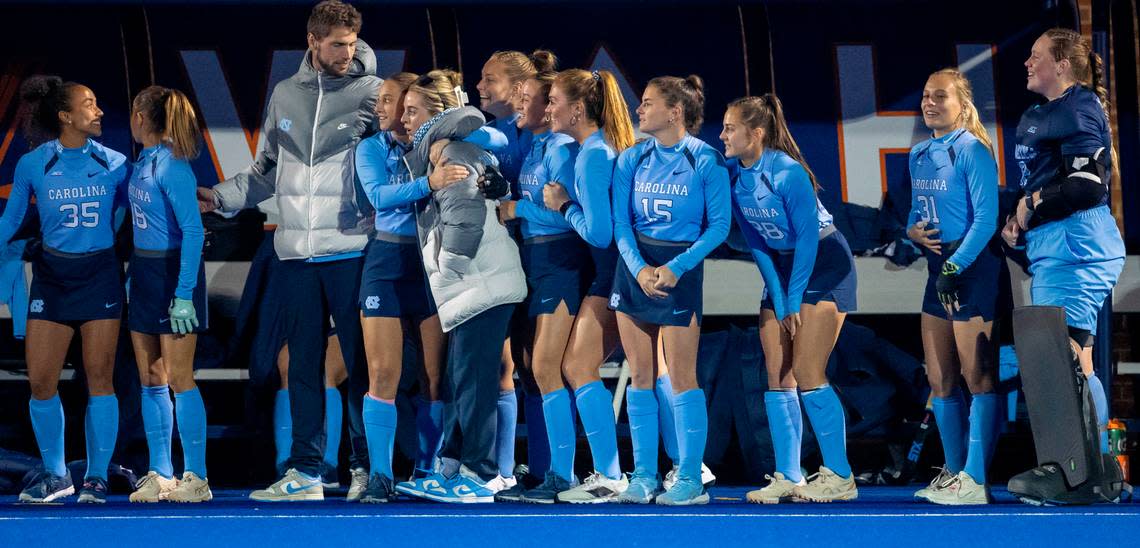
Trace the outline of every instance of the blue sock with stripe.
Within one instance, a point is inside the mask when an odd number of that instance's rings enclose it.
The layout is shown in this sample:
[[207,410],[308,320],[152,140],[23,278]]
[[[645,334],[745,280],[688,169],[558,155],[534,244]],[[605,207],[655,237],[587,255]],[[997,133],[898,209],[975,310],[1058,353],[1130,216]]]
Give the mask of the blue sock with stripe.
[[659,417],[657,397],[653,389],[636,389],[631,386],[627,390],[627,412],[633,449],[635,469],[633,474],[644,476],[655,477],[658,472],[658,439]]
[[1088,387],[1092,396],[1097,417],[1100,445],[1100,450],[1102,454],[1109,452],[1108,444],[1107,425],[1109,418],[1109,409],[1106,394],[1101,380],[1095,374],[1088,377]]
[[551,457],[550,471],[568,481],[573,477],[573,468],[576,444],[576,436],[571,409],[569,393],[563,387],[543,395],[543,411]]
[[527,429],[527,464],[532,475],[541,479],[550,468],[551,462],[551,454],[543,411],[543,399],[541,395],[527,393],[524,398],[524,410]]
[[416,468],[423,470],[431,470],[442,443],[442,421],[443,401],[429,401],[421,397],[416,398],[416,423],[418,444],[417,449]]
[[518,417],[518,399],[515,390],[505,390],[500,392],[497,402],[496,457],[500,475],[505,478],[513,477],[516,461],[515,454]]
[[659,430],[663,447],[667,455],[675,465],[679,463],[678,439],[676,427],[675,406],[675,396],[669,375],[663,375],[656,380],[655,389],[658,402],[659,424]]
[[174,410],[168,386],[143,386],[141,390],[141,413],[147,442],[149,457],[149,470],[154,472],[167,479],[173,478],[174,474],[172,464],[171,452],[174,418]]
[[332,387],[325,387],[325,417],[326,445],[324,450],[323,461],[329,468],[335,471],[337,467],[343,420],[343,406],[342,399],[339,389]]
[[49,399],[41,400],[30,398],[29,403],[29,412],[32,426],[45,470],[56,476],[66,476],[67,470],[64,453],[64,438],[65,420],[62,406],[58,393]]
[[705,392],[699,388],[686,391],[675,396],[675,418],[676,416],[679,462],[679,475],[700,482],[702,474],[702,463],[707,441],[708,419]]
[[288,389],[281,389],[276,392],[274,404],[274,438],[276,453],[276,464],[279,469],[289,460],[291,454],[292,434],[292,424]]
[[207,426],[206,410],[199,389],[196,387],[190,390],[175,394],[176,415],[178,427],[184,458],[184,470],[195,474],[201,478],[207,478],[206,456]]
[[616,436],[615,419],[612,404],[612,397],[601,381],[594,381],[578,388],[575,392],[575,399],[581,420],[590,446],[595,471],[599,472],[611,479],[619,479],[621,474]]
[[825,466],[843,478],[850,478],[852,474],[846,452],[845,416],[842,405],[837,395],[829,384],[825,384],[818,388],[803,392],[801,396],[806,411],[819,444]]
[[88,465],[85,478],[100,478],[106,481],[109,463],[116,444],[119,424],[119,411],[117,397],[113,395],[90,396],[85,419],[85,427],[87,458]]
[[802,427],[802,419],[798,394],[794,390],[769,390],[764,397],[770,433],[772,438],[777,471],[784,475],[787,480],[797,483],[803,478],[800,468],[800,458]]
[[934,397],[932,404],[932,408],[936,421],[945,454],[945,466],[951,474],[956,474],[964,468],[967,455],[968,430],[969,426],[965,398],[959,387],[955,387],[952,393],[947,397]]
[[397,409],[393,402],[381,400],[373,397],[366,393],[363,397],[363,409],[362,414],[370,464],[370,474],[380,474],[390,479],[393,479],[392,463],[393,449],[397,423]]
[[968,451],[964,471],[980,484],[986,484],[986,470],[995,445],[997,434],[997,416],[999,400],[996,393],[973,394],[970,407],[969,422],[969,436]]

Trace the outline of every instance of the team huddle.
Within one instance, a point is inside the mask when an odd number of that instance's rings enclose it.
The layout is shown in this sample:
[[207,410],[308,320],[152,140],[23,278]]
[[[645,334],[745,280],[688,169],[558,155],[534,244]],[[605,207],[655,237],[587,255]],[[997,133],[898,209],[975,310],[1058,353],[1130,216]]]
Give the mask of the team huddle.
[[[276,412],[292,431],[278,447],[281,479],[249,496],[258,501],[322,500],[329,473],[324,455],[333,438],[325,387],[331,325],[345,369],[352,464],[348,500],[383,504],[401,495],[441,502],[707,504],[713,475],[702,463],[710,421],[695,369],[702,316],[703,262],[737,224],[765,281],[758,325],[769,385],[764,400],[777,464],[766,486],[746,494],[752,503],[848,501],[859,495],[847,456],[844,410],[824,371],[847,313],[856,310],[856,274],[851,250],[816,194],[820,186],[788,128],[780,100],[773,94],[735,99],[723,113],[723,153],[697,138],[706,110],[702,79],[661,76],[648,81],[637,110],[640,142],[613,73],[562,69],[551,52],[498,51],[482,66],[478,108],[469,105],[460,73],[444,69],[377,77],[375,56],[362,40],[360,12],[337,0],[316,5],[308,22],[308,52],[297,73],[273,89],[256,160],[245,171],[211,188],[199,188],[189,163],[198,153],[199,125],[189,99],[177,90],[152,85],[133,99],[130,134],[144,149],[134,161],[98,143],[103,117],[91,88],[55,77],[33,77],[22,88],[32,149],[21,158],[0,227],[0,244],[13,240],[34,203],[42,245],[34,254],[25,355],[31,384],[30,417],[44,467],[19,496],[22,502],[48,502],[76,493],[64,459],[64,415],[56,388],[70,339],[79,328],[90,395],[86,416],[87,466],[78,502],[105,502],[108,464],[117,439],[118,406],[111,380],[120,322],[125,313],[142,385],[142,410],[150,468],[129,498],[133,502],[208,502],[205,406],[192,377],[196,334],[207,328],[202,213],[245,210],[274,197],[281,216],[272,240],[283,297],[279,316],[288,381]],[[1094,404],[1090,423],[1102,432],[1090,491],[1111,501],[1114,459],[1102,459],[1107,403],[1090,358],[1097,313],[1121,273],[1125,248],[1107,204],[1113,152],[1098,57],[1078,33],[1054,28],[1038,38],[1026,63],[1029,90],[1047,99],[1022,117],[1016,149],[1024,197],[1007,219],[998,219],[998,169],[966,77],[950,68],[929,75],[920,107],[931,136],[910,151],[912,202],[908,236],[926,257],[929,271],[920,324],[934,411],[946,457],[943,471],[915,497],[936,504],[987,504],[986,472],[999,429],[993,337],[1000,263],[1011,256],[1033,274],[1032,303],[1063,308],[1071,354],[1057,359],[1080,364],[1079,384]],[[415,421],[419,443],[414,474],[398,483],[392,465],[403,354],[415,347],[420,395]],[[626,405],[633,451],[633,471],[620,467],[613,396],[601,381],[600,367],[621,346],[631,370]],[[1085,502],[1063,495],[1083,489],[1058,466],[1045,463],[1011,481],[1009,490],[1028,502]],[[118,207],[132,219],[134,247],[125,290],[114,248]],[[515,474],[516,376],[524,386],[529,474]],[[805,477],[800,458],[805,413],[821,449],[822,466]],[[576,416],[586,433],[594,473],[575,477]],[[176,477],[170,451],[176,419],[184,457],[183,475]],[[674,464],[663,476],[657,466],[660,446]]]

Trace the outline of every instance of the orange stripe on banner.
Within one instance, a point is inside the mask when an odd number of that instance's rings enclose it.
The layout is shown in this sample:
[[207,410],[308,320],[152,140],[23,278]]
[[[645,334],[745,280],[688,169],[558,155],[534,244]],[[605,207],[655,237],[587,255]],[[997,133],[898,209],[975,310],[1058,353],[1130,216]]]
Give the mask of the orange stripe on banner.
[[202,127],[203,125],[202,133],[203,137],[207,144],[207,148],[210,154],[211,159],[216,171],[217,177],[219,182],[225,181],[225,178],[220,163],[219,159],[216,153],[214,145],[210,136],[209,129],[205,125],[203,120]]
[[0,187],[0,198],[7,200],[9,197],[12,190],[13,184],[7,184]]

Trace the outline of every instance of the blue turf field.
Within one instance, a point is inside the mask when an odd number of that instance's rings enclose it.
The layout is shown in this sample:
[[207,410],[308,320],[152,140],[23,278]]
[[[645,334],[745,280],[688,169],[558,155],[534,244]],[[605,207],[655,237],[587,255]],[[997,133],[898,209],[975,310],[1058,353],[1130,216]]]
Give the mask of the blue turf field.
[[96,507],[69,502],[62,505],[33,506],[8,503],[0,506],[0,545],[42,548],[61,546],[241,546],[252,548],[275,546],[468,546],[564,546],[744,546],[787,545],[954,547],[1001,546],[1131,546],[1140,535],[1140,503],[1067,508],[1037,508],[1019,504],[1002,491],[994,493],[998,503],[984,507],[946,508],[911,502],[914,487],[862,487],[858,502],[826,505],[807,504],[755,505],[743,503],[744,488],[713,488],[714,502],[708,506],[674,509],[652,506],[588,505],[440,505],[423,502],[401,502],[381,506],[343,503],[343,491],[332,492],[325,502],[264,504],[248,501],[246,491],[216,491],[213,503],[189,506],[166,503],[150,505],[129,504],[124,496],[114,496],[106,506]]

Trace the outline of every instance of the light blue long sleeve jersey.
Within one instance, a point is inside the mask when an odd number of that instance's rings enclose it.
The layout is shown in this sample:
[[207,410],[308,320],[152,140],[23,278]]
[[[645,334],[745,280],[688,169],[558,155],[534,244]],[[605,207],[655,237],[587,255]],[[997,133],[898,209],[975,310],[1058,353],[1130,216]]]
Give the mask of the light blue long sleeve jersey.
[[518,128],[517,124],[520,114],[514,112],[511,116],[501,118],[497,118],[488,123],[487,126],[503,134],[506,138],[506,146],[489,149],[498,161],[500,171],[511,184],[512,190],[517,191],[517,185],[523,162],[530,150],[533,135],[528,131]]
[[196,285],[204,239],[204,231],[196,196],[197,182],[189,162],[174,157],[169,146],[160,144],[143,150],[135,164],[128,185],[128,195],[131,207],[135,247],[144,250],[169,250],[180,249],[180,270],[175,296],[182,299],[191,299]]
[[634,276],[647,266],[638,248],[635,232],[657,240],[694,243],[666,265],[678,278],[694,268],[728,236],[731,220],[731,203],[729,179],[724,159],[718,151],[692,135],[687,135],[673,147],[661,147],[655,139],[648,139],[629,148],[620,155],[615,169],[613,194],[614,236],[623,259]]
[[578,234],[594,248],[604,249],[609,248],[613,241],[612,194],[611,190],[618,154],[605,140],[604,132],[600,129],[584,140],[575,160],[573,184],[565,187],[573,202],[566,210],[565,218]]
[[914,146],[908,156],[911,179],[912,202],[909,226],[921,220],[927,222],[927,229],[935,228],[941,231],[935,236],[945,244],[961,240],[959,247],[947,260],[963,269],[969,267],[991,239],[997,229],[998,175],[996,163],[988,148],[972,134],[964,129],[958,129],[941,137],[928,139]]
[[125,156],[89,139],[82,148],[66,149],[56,139],[45,143],[21,157],[16,166],[12,190],[6,207],[0,219],[0,245],[6,244],[16,232],[24,218],[32,196],[35,196],[41,224],[41,233],[46,247],[66,253],[87,253],[108,249],[114,245],[115,207],[125,202],[125,185],[128,169]]
[[[833,224],[833,218],[816,196],[812,181],[801,164],[784,152],[768,148],[754,164],[746,168],[735,159],[730,160],[729,169],[733,182],[733,212],[764,280],[766,290],[772,301],[777,318],[782,319],[791,313],[799,313],[803,296],[814,269],[820,231]],[[777,272],[771,252],[789,252],[794,255],[788,286],[784,288]]]
[[[395,139],[389,131],[378,133],[363,140],[357,146],[355,158],[356,174],[369,201],[375,209],[375,228],[379,231],[403,237],[416,237],[416,232],[413,203],[429,195],[431,191],[427,176],[422,176],[410,181],[408,170],[403,164],[403,157],[411,148],[411,144],[404,144]],[[463,140],[476,144],[489,151],[502,150],[508,145],[507,137],[501,132],[489,127],[482,127],[473,132]]]
[[[523,238],[561,234],[570,232],[572,227],[561,213],[548,209],[545,205],[543,194],[543,186],[549,182],[567,182],[573,180],[575,161],[580,147],[573,138],[567,135],[549,132],[533,135],[530,151],[523,162],[518,181],[520,198],[516,206],[516,216],[521,219],[521,229]],[[572,201],[577,194],[567,186]]]

